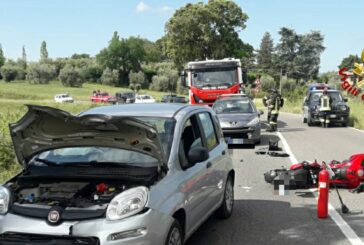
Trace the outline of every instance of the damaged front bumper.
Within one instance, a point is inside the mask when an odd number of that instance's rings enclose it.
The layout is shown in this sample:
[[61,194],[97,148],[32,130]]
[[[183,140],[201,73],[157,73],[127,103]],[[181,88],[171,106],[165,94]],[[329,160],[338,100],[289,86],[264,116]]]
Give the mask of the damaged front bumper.
[[112,245],[135,244],[164,244],[169,228],[173,221],[172,217],[152,209],[143,213],[120,220],[113,221],[109,221],[104,218],[79,221],[67,221],[63,222],[58,225],[49,225],[46,220],[31,218],[9,213],[5,215],[0,215],[0,244],[16,245],[21,244],[33,245],[40,244],[49,245],[53,244],[78,245],[105,245],[114,244]]

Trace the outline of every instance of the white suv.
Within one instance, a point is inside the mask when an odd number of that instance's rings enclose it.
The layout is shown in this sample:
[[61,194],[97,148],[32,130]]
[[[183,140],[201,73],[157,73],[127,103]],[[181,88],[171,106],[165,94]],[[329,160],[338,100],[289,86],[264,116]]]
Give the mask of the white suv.
[[56,94],[54,97],[55,102],[62,103],[73,103],[74,101],[74,99],[68,94]]

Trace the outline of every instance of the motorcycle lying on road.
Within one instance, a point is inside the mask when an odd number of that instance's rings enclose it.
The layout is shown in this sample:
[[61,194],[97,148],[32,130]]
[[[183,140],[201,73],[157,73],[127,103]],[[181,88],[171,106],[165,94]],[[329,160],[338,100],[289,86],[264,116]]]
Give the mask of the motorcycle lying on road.
[[341,162],[333,160],[327,164],[323,161],[320,165],[316,160],[312,162],[304,161],[300,163],[294,164],[288,169],[284,168],[271,170],[265,173],[264,174],[265,181],[274,185],[274,181],[287,179],[290,183],[291,189],[308,188],[317,187],[318,175],[321,169],[328,168],[332,170],[330,181],[330,185],[334,185],[338,187],[353,189],[359,186],[362,181],[364,181],[364,154],[355,154],[350,157],[349,160],[345,160]]

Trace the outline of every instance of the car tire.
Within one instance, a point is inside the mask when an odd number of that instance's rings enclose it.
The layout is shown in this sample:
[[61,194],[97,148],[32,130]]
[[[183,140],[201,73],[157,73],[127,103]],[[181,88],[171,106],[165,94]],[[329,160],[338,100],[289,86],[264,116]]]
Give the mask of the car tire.
[[303,123],[307,123],[307,117],[306,119],[303,115]]
[[343,128],[344,127],[347,127],[348,126],[348,122],[346,122],[342,123]]
[[178,221],[176,220],[174,220],[169,230],[165,243],[165,245],[183,245],[184,243],[184,238],[182,228]]
[[255,143],[253,144],[258,145],[261,143],[261,139],[257,139],[259,140],[255,141]]
[[226,219],[230,217],[232,213],[234,204],[234,190],[233,181],[231,176],[229,176],[226,183],[224,192],[224,196],[223,201],[221,205],[218,209],[216,213],[218,217],[222,219]]

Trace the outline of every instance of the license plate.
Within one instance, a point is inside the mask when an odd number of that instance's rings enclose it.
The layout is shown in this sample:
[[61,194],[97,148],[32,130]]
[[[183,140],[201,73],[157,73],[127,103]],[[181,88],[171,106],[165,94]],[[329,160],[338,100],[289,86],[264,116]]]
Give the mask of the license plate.
[[336,118],[336,116],[337,115],[334,114],[330,115],[330,118]]
[[244,144],[244,139],[240,138],[225,138],[225,141],[229,144]]

